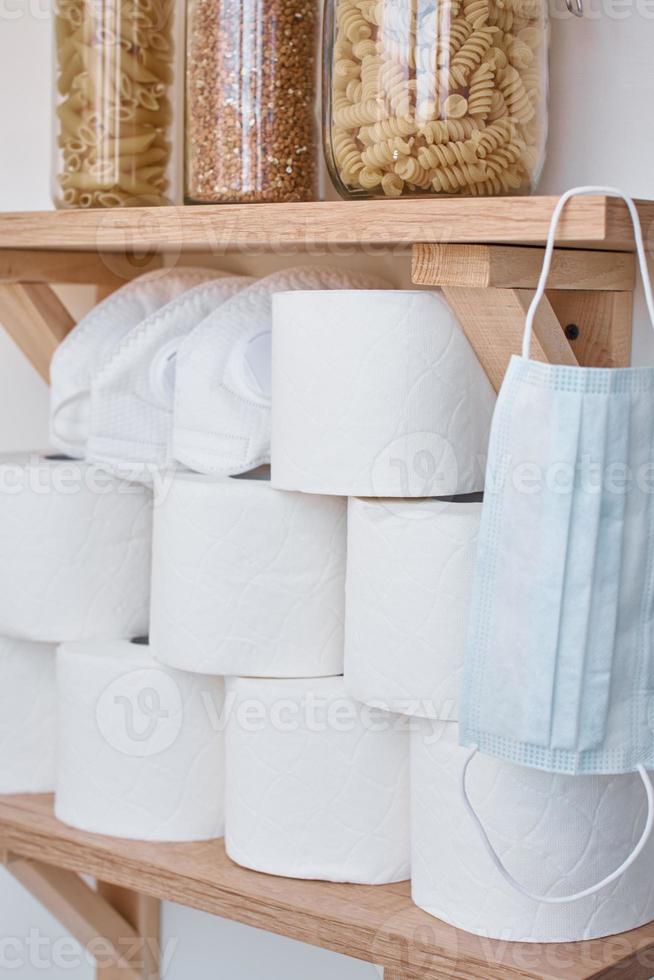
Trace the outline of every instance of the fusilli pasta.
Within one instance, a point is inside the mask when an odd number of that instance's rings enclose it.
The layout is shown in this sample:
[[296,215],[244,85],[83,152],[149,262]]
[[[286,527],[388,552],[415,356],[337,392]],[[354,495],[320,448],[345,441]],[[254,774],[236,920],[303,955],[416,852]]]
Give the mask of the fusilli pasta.
[[[512,193],[528,187],[539,166],[544,138],[543,103],[546,87],[546,33],[542,0],[431,0],[427,6],[420,0],[337,0],[331,95],[331,156],[340,181],[349,189],[395,197],[408,193],[427,193],[484,195]],[[77,164],[78,148],[70,146],[71,167]],[[128,84],[141,84],[125,67]],[[143,68],[155,72],[151,63]]]

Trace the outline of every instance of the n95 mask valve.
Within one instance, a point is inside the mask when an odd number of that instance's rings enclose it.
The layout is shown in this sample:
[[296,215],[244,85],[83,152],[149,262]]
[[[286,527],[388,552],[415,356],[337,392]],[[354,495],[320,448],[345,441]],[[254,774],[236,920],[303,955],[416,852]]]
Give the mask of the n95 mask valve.
[[325,268],[306,266],[275,272],[250,286],[214,312],[187,337],[179,352],[171,455],[178,462],[198,472],[225,476],[241,474],[270,461],[271,421],[271,343],[273,294],[280,291],[299,290],[389,288],[388,284],[379,278],[329,267]]

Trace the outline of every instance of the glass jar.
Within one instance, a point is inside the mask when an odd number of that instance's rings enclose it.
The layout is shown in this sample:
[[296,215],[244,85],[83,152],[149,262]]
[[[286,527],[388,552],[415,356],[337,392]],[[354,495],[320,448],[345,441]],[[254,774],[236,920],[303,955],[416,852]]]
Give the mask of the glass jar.
[[316,109],[320,7],[317,0],[189,0],[187,15],[185,198],[190,203],[276,202],[313,200],[317,195],[318,128]]
[[409,194],[472,195],[506,195],[532,192],[542,169],[547,134],[548,18],[545,0],[328,0],[325,22],[324,124],[327,164],[336,187],[344,197],[398,197]]
[[175,44],[173,34],[175,0],[56,0],[54,13],[56,82],[55,87],[55,158],[53,194],[55,206],[65,208],[171,204],[174,200],[172,136]]

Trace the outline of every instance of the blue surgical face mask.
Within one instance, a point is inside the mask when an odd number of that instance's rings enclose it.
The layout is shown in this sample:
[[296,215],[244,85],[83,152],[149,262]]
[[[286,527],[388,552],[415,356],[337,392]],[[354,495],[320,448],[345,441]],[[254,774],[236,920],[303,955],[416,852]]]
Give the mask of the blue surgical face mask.
[[[460,711],[460,743],[477,750],[523,765],[568,774],[640,772],[647,789],[650,809],[645,835],[628,862],[632,864],[649,835],[654,820],[652,790],[646,770],[654,766],[654,368],[605,369],[549,365],[529,360],[531,336],[536,309],[545,291],[558,220],[567,200],[579,192],[623,196],[632,216],[650,316],[654,326],[654,303],[638,216],[633,202],[616,189],[600,187],[571,190],[561,198],[553,216],[540,282],[527,316],[522,356],[512,358],[499,395],[493,421]],[[583,894],[591,894],[623,872],[626,866]],[[496,864],[501,868],[481,825],[477,822]],[[549,901],[570,901],[579,895]]]

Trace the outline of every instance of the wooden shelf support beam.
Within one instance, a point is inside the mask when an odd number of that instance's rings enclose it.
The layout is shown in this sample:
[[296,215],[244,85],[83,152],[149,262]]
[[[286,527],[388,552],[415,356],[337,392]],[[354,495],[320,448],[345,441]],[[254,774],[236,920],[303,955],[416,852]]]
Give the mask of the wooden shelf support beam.
[[[160,902],[156,899],[126,888],[103,882],[97,881],[97,892],[134,930],[138,938],[137,950],[141,967],[140,980],[159,980],[161,967]],[[98,966],[97,975],[98,980],[125,980],[124,971],[118,966],[109,964],[105,966]]]
[[577,336],[570,344],[580,364],[587,366],[624,367],[630,365],[631,355],[633,300],[633,291],[595,291],[589,290],[567,291],[548,290],[547,297],[562,327],[572,329]]
[[137,276],[162,266],[162,256],[155,253],[145,253],[141,256],[118,252],[112,253],[89,251],[60,251],[49,249],[38,250],[24,249],[0,249],[0,283],[90,284],[114,289]]
[[[442,288],[444,296],[454,311],[494,388],[498,391],[511,356],[520,353],[526,313],[533,295],[533,290],[447,286]],[[539,308],[534,325],[532,347],[532,356],[537,360],[553,363],[578,365],[577,359],[548,300],[544,298]]]
[[49,378],[49,365],[54,351],[74,325],[73,319],[50,285],[43,283],[15,283],[11,284],[0,284],[0,322],[46,382]]
[[[76,872],[57,867],[34,859],[20,857],[9,852],[2,855],[4,864],[9,873],[79,941],[96,960],[98,978],[104,980],[159,980],[159,901],[130,894],[128,907],[123,896],[92,889]],[[139,931],[141,926],[147,927],[148,933]]]
[[[506,245],[433,245],[419,244],[414,247],[412,257],[412,277],[415,284],[427,285],[510,288],[536,288],[541,271],[545,249]],[[549,288],[560,290],[600,290],[633,291],[635,283],[636,261],[633,253],[567,249],[555,249],[548,281]]]
[[[520,353],[526,313],[540,274],[544,252],[542,248],[496,245],[441,245],[420,244],[413,246],[412,277],[415,284],[439,286],[456,315],[495,389],[499,390],[511,356]],[[534,325],[532,355],[537,360],[559,364],[607,367],[625,367],[630,363],[632,305],[635,282],[635,257],[628,253],[556,249],[554,255],[548,290],[539,307]]]

